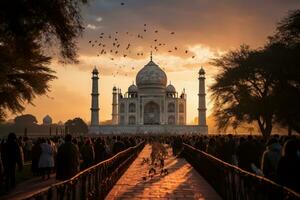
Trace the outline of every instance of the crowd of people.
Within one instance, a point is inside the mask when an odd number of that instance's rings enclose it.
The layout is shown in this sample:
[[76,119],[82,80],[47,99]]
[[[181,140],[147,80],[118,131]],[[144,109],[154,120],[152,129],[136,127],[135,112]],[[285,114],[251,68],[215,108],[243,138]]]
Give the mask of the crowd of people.
[[22,170],[24,163],[31,162],[31,170],[33,175],[40,176],[44,181],[50,178],[51,173],[56,173],[56,180],[66,180],[74,176],[80,171],[109,158],[117,153],[135,145],[140,142],[140,137],[134,137],[109,136],[105,137],[72,137],[72,135],[68,134],[64,137],[33,138],[23,137],[17,137],[15,133],[10,133],[7,138],[0,141],[0,151],[1,155],[0,164],[0,185],[4,184],[6,191],[8,191],[16,186],[15,174],[16,170]]
[[51,173],[56,173],[56,180],[66,180],[77,174],[78,172],[104,160],[127,148],[134,146],[143,140],[147,140],[151,144],[153,140],[169,144],[173,147],[174,156],[180,154],[184,142],[229,164],[235,165],[244,170],[267,178],[273,181],[288,187],[300,193],[300,148],[299,138],[294,136],[293,137],[274,135],[267,139],[260,136],[243,135],[211,135],[207,136],[195,135],[161,135],[151,136],[147,135],[131,136],[108,136],[86,137],[73,137],[69,133],[64,137],[32,138],[22,137],[17,138],[14,133],[10,133],[7,138],[2,140],[0,151],[1,155],[0,164],[0,183],[4,182],[7,190],[15,186],[15,175],[16,167],[21,170],[24,162],[31,161],[31,169],[33,174],[42,177],[42,179],[49,179]]
[[300,193],[300,142],[299,137],[291,136],[293,137],[274,135],[267,139],[263,137],[250,135],[244,136],[240,135],[236,136],[230,134],[228,135],[200,136],[181,136],[174,139],[173,146],[180,145],[180,141],[186,143],[219,159],[227,163],[237,166],[242,169],[249,172],[254,173],[260,176],[263,176],[275,182],[288,187]]

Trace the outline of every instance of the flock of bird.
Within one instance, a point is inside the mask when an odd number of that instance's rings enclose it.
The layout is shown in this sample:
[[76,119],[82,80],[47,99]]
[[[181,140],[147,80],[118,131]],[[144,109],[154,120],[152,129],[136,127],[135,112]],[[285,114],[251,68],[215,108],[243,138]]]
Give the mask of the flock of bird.
[[[160,39],[160,36],[167,34],[167,37],[172,39],[176,34],[174,31],[166,33],[162,31],[156,29],[152,29],[149,25],[143,23],[140,33],[136,33],[127,31],[122,32],[116,31],[112,33],[101,32],[98,37],[93,40],[89,40],[88,43],[91,47],[96,49],[95,51],[98,57],[103,56],[108,56],[112,62],[113,61],[118,58],[123,57],[143,57],[151,52],[158,52],[162,51],[170,53],[182,53],[187,55],[194,59],[195,55],[190,52],[186,49],[180,48],[171,44],[167,44]],[[121,74],[117,71],[111,74],[114,76]],[[146,43],[147,45],[140,48],[142,43]],[[121,3],[121,7],[125,5],[125,3]],[[131,66],[131,70],[135,70],[135,68]],[[121,68],[126,66],[124,65],[118,67]],[[127,76],[127,72],[123,75]],[[118,66],[117,64],[114,65]]]

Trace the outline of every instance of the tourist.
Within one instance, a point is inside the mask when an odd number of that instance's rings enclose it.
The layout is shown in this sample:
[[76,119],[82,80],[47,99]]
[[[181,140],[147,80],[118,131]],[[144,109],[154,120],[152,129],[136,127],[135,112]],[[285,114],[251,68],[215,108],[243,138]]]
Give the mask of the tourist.
[[297,156],[298,146],[297,141],[292,139],[287,141],[286,141],[283,147],[282,157],[280,159],[278,165],[277,174],[278,178],[278,182],[284,186],[285,186],[299,193],[300,191],[300,159],[298,155]]
[[50,141],[47,142],[44,138],[42,139],[41,140],[40,148],[41,146],[41,153],[38,165],[39,169],[39,170],[42,174],[42,179],[45,180],[45,176],[47,175],[47,180],[48,178],[49,180],[51,171],[54,166],[53,149],[51,145],[50,144],[49,145]]
[[179,155],[180,151],[181,153],[182,148],[182,144],[183,142],[181,136],[176,136],[173,141],[172,146],[173,155],[175,156]]
[[79,172],[80,162],[80,154],[77,146],[72,143],[72,136],[68,133],[65,137],[65,143],[60,146],[57,153],[56,164],[56,179],[59,180],[66,180],[72,177],[78,173]]
[[30,161],[31,159],[31,153],[33,145],[32,140],[27,137],[24,137],[24,161]]
[[2,146],[1,156],[4,168],[5,183],[6,191],[10,190],[10,189],[15,187],[15,177],[16,165],[18,165],[19,170],[22,170],[23,164],[23,156],[19,146],[17,142],[17,138],[15,134],[16,133],[11,133],[8,135],[7,142]]
[[277,168],[279,160],[281,156],[281,146],[276,138],[272,138],[268,141],[266,149],[263,154],[261,164],[261,171],[263,172],[264,176],[272,180],[276,180],[277,172]]
[[95,142],[94,148],[95,152],[95,163],[98,163],[106,159],[107,155],[106,149],[105,146],[105,141],[103,139],[99,138],[97,138]]
[[113,154],[116,154],[124,150],[125,150],[125,145],[121,140],[120,136],[116,136],[115,138],[115,142],[114,142],[112,150],[113,150]]
[[39,139],[37,139],[34,144],[32,148],[31,157],[32,162],[31,169],[32,172],[34,176],[40,175],[38,164],[39,164],[39,160],[41,155],[41,148],[40,143],[41,145],[41,140]]
[[85,169],[93,165],[95,157],[95,154],[93,145],[90,138],[87,138],[85,143],[82,145],[80,150],[81,156],[83,160],[82,167],[82,169]]
[[257,155],[253,152],[257,149],[253,143],[253,137],[250,135],[246,137],[248,138],[246,139],[242,137],[240,140],[240,143],[237,149],[238,165],[241,169],[251,172],[253,172],[251,165],[252,164],[256,165],[255,164],[255,160],[258,158],[254,157]]
[[215,156],[216,152],[216,145],[215,144],[216,142],[214,138],[210,138],[206,148],[206,152],[211,155]]
[[227,137],[227,138],[224,139],[224,143],[223,143],[221,151],[224,153],[222,153],[222,157],[223,161],[224,161],[228,163],[233,164],[234,162],[234,157],[236,149],[236,144],[233,138],[233,135],[229,134]]

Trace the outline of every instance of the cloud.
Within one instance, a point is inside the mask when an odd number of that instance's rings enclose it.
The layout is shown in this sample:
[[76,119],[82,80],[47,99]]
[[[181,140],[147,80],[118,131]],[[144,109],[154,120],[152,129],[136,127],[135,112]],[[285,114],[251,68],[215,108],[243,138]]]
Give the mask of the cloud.
[[92,24],[87,24],[86,28],[88,29],[95,30],[99,28],[99,27],[96,26]]
[[97,17],[96,20],[98,22],[100,22],[104,19],[101,17]]

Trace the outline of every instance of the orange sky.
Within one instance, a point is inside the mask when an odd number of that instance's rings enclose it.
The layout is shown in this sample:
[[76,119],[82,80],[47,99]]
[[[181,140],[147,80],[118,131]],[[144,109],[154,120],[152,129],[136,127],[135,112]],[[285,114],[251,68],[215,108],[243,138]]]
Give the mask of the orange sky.
[[[121,88],[123,93],[134,80],[137,73],[149,60],[150,48],[158,43],[165,43],[164,48],[160,48],[158,52],[154,51],[153,57],[155,62],[166,71],[168,78],[180,93],[184,87],[187,93],[187,122],[191,123],[197,115],[197,101],[198,86],[197,73],[201,65],[205,67],[207,78],[207,85],[212,84],[214,75],[217,74],[217,69],[209,64],[211,59],[219,56],[229,50],[236,48],[241,44],[248,44],[254,47],[262,46],[268,35],[272,34],[278,21],[290,10],[300,8],[300,2],[295,0],[268,0],[264,1],[254,0],[250,2],[245,0],[212,1],[204,0],[191,0],[187,1],[173,0],[126,0],[124,6],[120,6],[120,1],[114,0],[102,0],[98,1],[91,1],[89,5],[83,8],[83,20],[86,28],[82,36],[78,40],[78,53],[80,63],[76,65],[60,65],[55,57],[56,50],[47,52],[54,57],[51,66],[57,73],[58,78],[51,83],[51,91],[47,96],[37,97],[34,101],[35,106],[27,105],[24,113],[30,113],[36,116],[40,123],[43,116],[48,114],[52,117],[54,122],[65,121],[71,118],[80,117],[89,122],[90,118],[91,69],[96,65],[100,72],[100,121],[111,119],[112,88],[114,85]],[[108,52],[113,48],[111,40],[107,38],[98,38],[103,31],[105,37],[110,35],[114,38],[118,38],[118,42],[121,46],[117,54]],[[106,44],[105,48],[93,47],[87,42],[91,40]],[[207,103],[208,115],[213,110],[208,91]],[[124,49],[128,43],[132,45],[129,52]],[[106,55],[99,55],[102,49],[107,51]],[[137,34],[142,34],[144,39],[137,38]],[[143,56],[136,55],[143,52]],[[159,40],[156,44],[153,39]],[[158,29],[158,33],[153,32]],[[174,35],[169,34],[174,31]],[[167,52],[172,49],[172,53]],[[188,54],[183,53],[188,50]],[[126,59],[122,56],[126,54]],[[174,47],[178,48],[177,52]]]

